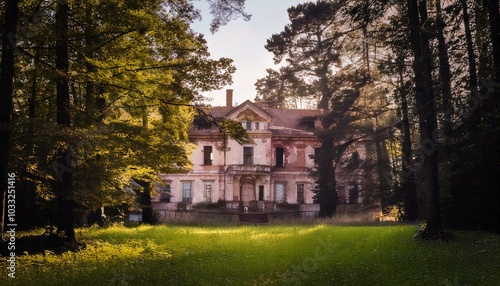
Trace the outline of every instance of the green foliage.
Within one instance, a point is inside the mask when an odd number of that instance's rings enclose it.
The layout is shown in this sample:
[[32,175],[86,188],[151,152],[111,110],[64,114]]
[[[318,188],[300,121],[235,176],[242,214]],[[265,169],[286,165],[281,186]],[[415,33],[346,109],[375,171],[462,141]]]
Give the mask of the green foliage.
[[[35,194],[38,202],[50,203],[55,197],[54,188],[64,172],[70,172],[73,178],[71,199],[77,207],[89,210],[104,206],[127,204],[134,205],[133,193],[123,190],[132,178],[152,183],[158,180],[157,174],[184,172],[191,168],[189,155],[194,146],[188,142],[188,133],[194,114],[194,103],[203,91],[218,89],[231,82],[231,75],[235,70],[230,59],[211,59],[204,37],[190,29],[190,23],[199,16],[191,1],[148,0],[141,1],[82,1],[69,3],[70,15],[68,35],[70,41],[68,78],[70,89],[71,128],[61,128],[55,124],[56,104],[54,95],[57,75],[54,68],[54,32],[53,5],[45,2],[26,1],[21,4],[21,12],[25,15],[20,32],[20,52],[17,64],[16,88],[15,115],[13,119],[13,150],[10,161],[11,170],[17,172],[29,190]],[[53,161],[59,147],[68,147],[70,151],[64,163]],[[241,130],[225,122],[229,131],[240,135]]]
[[283,203],[276,204],[277,209],[283,211],[299,211],[300,207],[300,205],[298,204],[292,204],[285,202]]
[[193,209],[202,210],[207,210],[224,209],[226,206],[226,202],[223,200],[219,200],[216,202],[204,202],[193,205],[192,206]]
[[[373,116],[365,113],[367,109],[359,100],[364,88],[371,82],[368,65],[361,67],[356,64],[345,64],[353,61],[349,49],[356,45],[359,27],[350,22],[348,1],[326,1],[308,2],[290,7],[288,11],[290,23],[278,34],[274,34],[267,42],[266,49],[273,53],[276,64],[284,62],[287,64],[278,71],[268,70],[268,76],[260,80],[256,84],[261,94],[267,94],[260,99],[264,101],[276,101],[280,104],[295,100],[299,97],[313,97],[317,103],[317,108],[323,110],[322,128],[316,131],[322,144],[320,155],[316,160],[318,167],[314,173],[316,181],[314,186],[315,202],[320,204],[320,217],[331,217],[335,212],[338,201],[335,173],[340,160],[344,152],[360,133],[360,119]],[[354,55],[357,62],[360,55]]]
[[[187,285],[326,285],[330,284],[347,285],[437,285],[457,281],[462,285],[495,285],[500,278],[496,262],[500,254],[498,235],[468,232],[456,232],[457,238],[449,243],[412,241],[411,236],[415,231],[414,226],[402,225],[371,227],[362,226],[348,227],[333,226],[328,224],[310,225],[293,224],[289,225],[244,226],[142,226],[130,228],[120,227],[79,229],[79,235],[86,244],[86,248],[78,252],[68,252],[58,255],[49,251],[39,254],[17,255],[18,269],[15,279],[7,278],[5,267],[0,273],[0,284],[5,285],[146,285],[174,284]],[[20,238],[27,234],[19,233]]]

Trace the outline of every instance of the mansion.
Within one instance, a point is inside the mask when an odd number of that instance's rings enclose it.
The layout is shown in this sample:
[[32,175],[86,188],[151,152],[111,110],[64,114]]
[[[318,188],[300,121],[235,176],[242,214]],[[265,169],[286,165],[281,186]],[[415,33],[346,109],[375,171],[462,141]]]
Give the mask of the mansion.
[[[211,115],[239,121],[249,134],[250,143],[241,145],[229,137],[225,149],[222,133],[214,126],[201,126],[195,121],[189,134],[190,140],[196,147],[192,154],[192,170],[184,174],[161,174],[160,178],[166,183],[157,189],[157,196],[153,197],[153,208],[157,210],[177,210],[179,205],[190,207],[199,203],[208,203],[225,202],[225,208],[240,210],[256,210],[268,212],[279,210],[279,206],[285,204],[297,204],[300,211],[317,212],[320,206],[313,202],[313,180],[310,172],[315,168],[314,156],[322,145],[313,132],[321,125],[321,110],[311,110],[268,108],[258,103],[248,101],[233,107],[233,90],[226,90],[226,107],[211,107]],[[362,200],[360,168],[340,168],[337,175],[340,203],[360,204]],[[362,143],[351,146],[350,155],[355,156],[362,162],[366,153]]]

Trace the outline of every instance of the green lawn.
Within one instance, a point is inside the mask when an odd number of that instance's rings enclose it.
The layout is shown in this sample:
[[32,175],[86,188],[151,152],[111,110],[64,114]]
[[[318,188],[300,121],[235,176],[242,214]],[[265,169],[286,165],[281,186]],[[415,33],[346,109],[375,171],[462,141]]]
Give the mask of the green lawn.
[[2,267],[0,285],[188,285],[500,285],[500,237],[490,234],[467,232],[456,232],[457,239],[452,242],[424,242],[412,240],[416,227],[405,225],[379,226],[310,225],[217,226],[144,226],[129,228],[122,227],[78,229],[78,238],[86,243],[86,248],[78,253],[22,255],[17,257],[16,279],[8,279],[6,267]]

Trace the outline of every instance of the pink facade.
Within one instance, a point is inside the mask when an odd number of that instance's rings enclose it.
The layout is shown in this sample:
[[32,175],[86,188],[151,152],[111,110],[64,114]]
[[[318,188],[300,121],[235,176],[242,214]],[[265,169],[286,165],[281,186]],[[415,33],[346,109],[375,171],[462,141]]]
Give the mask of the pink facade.
[[[157,191],[163,196],[152,198],[156,202],[167,201],[171,204],[155,203],[156,209],[183,202],[188,205],[206,202],[225,201],[228,208],[258,207],[259,210],[272,211],[281,203],[299,204],[301,210],[317,210],[318,206],[313,203],[313,182],[310,172],[315,166],[314,161],[315,150],[321,146],[313,130],[319,126],[321,112],[317,110],[305,110],[270,108],[265,108],[256,103],[247,101],[237,106],[232,106],[232,90],[228,90],[227,95],[228,106],[222,107],[212,107],[212,116],[229,118],[240,122],[250,135],[251,143],[239,145],[235,140],[229,139],[225,149],[222,135],[216,127],[194,125],[190,133],[190,140],[197,145],[192,155],[193,170],[185,174],[163,174],[159,177],[167,184]],[[349,186],[341,192],[349,192]]]

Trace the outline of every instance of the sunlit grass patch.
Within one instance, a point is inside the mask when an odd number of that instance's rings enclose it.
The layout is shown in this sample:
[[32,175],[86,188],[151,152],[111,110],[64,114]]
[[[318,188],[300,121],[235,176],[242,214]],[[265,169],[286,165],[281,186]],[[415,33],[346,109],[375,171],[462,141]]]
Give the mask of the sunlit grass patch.
[[284,225],[172,226],[152,226],[96,228],[81,229],[77,231],[79,239],[86,243],[86,248],[77,253],[67,252],[60,255],[49,252],[38,254],[18,256],[16,280],[9,280],[4,269],[0,278],[0,285],[217,285],[445,285],[456,282],[460,285],[495,285],[500,279],[498,262],[500,258],[499,236],[482,233],[478,236],[470,232],[458,232],[456,241],[449,242],[422,242],[411,239],[417,227],[408,225],[374,226],[339,226],[327,224],[288,224]]

